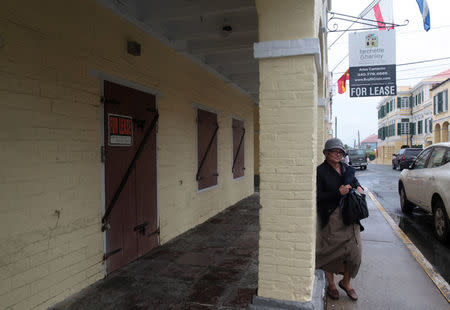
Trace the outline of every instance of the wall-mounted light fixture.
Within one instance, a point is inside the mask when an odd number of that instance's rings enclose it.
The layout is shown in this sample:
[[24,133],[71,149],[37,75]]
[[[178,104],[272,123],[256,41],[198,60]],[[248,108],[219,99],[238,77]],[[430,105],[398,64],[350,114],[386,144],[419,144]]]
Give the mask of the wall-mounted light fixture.
[[140,56],[141,54],[141,46],[138,42],[134,41],[127,41],[127,52],[132,55],[135,56]]
[[224,37],[227,37],[231,34],[232,30],[233,30],[231,25],[227,24],[223,25],[223,26],[220,34]]

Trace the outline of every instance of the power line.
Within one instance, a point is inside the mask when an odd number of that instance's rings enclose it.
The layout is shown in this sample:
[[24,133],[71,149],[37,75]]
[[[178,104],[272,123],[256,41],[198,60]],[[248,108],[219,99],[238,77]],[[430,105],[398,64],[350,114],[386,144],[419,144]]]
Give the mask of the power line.
[[[440,74],[433,74],[435,75],[430,75],[420,76],[404,78],[396,79],[397,81],[402,80],[419,79],[423,79],[432,77],[436,76],[440,76]],[[332,85],[337,85],[337,79],[336,82],[333,82]],[[441,74],[442,77],[446,76],[448,75]]]
[[442,57],[444,58],[439,58],[427,60],[414,62],[399,64],[397,66],[409,65],[414,64],[430,62],[435,61],[450,59],[450,57]]
[[[426,60],[420,61],[406,63],[400,64],[395,65],[398,67],[399,66],[411,65],[415,64],[431,62],[436,61],[445,60],[450,59],[450,57],[442,57],[444,58],[439,58]],[[342,74],[345,72],[337,72],[336,75]],[[444,65],[446,64],[441,64]]]
[[[401,37],[408,34],[418,33],[422,33],[425,31],[421,30],[413,30],[415,31],[404,32],[400,32],[400,31],[396,33],[396,36],[401,36]],[[445,28],[446,28],[450,27],[450,25],[445,25],[441,26],[431,28],[434,30]],[[341,42],[335,45],[345,44],[347,42]],[[329,48],[332,46],[328,47]]]

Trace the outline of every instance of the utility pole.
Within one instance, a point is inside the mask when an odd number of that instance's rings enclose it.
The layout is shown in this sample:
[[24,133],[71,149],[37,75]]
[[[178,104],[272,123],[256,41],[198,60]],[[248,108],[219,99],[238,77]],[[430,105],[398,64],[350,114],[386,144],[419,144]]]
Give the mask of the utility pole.
[[335,117],[335,138],[337,138],[337,117]]
[[358,129],[358,148],[360,148],[360,133]]

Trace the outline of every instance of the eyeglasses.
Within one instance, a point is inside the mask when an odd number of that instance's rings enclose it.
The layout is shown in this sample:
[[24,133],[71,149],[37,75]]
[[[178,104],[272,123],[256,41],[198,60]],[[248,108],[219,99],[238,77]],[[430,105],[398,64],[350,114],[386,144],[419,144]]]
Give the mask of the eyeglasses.
[[330,153],[337,154],[337,155],[344,156],[344,152],[342,150],[338,149],[332,149],[327,151]]

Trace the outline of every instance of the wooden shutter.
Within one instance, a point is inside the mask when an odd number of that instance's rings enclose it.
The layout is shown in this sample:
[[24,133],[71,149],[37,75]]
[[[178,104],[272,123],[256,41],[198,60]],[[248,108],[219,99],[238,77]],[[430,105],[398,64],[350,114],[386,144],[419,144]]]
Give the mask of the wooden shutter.
[[397,97],[397,108],[401,108],[401,97]]
[[233,159],[232,168],[233,178],[243,177],[245,168],[244,165],[245,161],[244,160],[244,148],[245,134],[244,121],[235,119],[233,119],[232,122],[233,144]]
[[415,122],[411,122],[410,125],[410,133],[411,135],[415,135],[416,133],[416,126]]
[[436,114],[437,114],[437,96],[435,96],[437,95],[433,96],[433,113]]
[[444,98],[443,97],[444,104],[443,111],[448,111],[448,90],[446,89],[443,94]]
[[217,135],[218,129],[217,118],[217,114],[203,110],[198,109],[197,118],[198,142],[198,148],[197,152],[198,157],[197,174],[198,188],[199,190],[217,185],[218,177],[217,148]]
[[398,136],[402,135],[401,128],[401,124],[400,121],[397,125],[397,134]]

